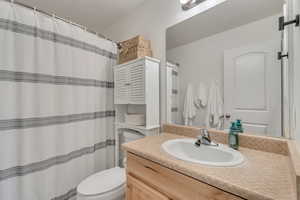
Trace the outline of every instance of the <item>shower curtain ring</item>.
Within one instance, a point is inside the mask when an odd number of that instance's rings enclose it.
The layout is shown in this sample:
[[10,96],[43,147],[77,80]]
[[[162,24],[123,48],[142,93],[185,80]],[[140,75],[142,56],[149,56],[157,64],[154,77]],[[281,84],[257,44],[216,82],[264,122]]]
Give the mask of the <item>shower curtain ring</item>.
[[10,5],[13,10],[15,9],[15,1],[14,0],[10,0]]
[[37,7],[35,5],[33,8],[34,15],[38,14],[37,13]]

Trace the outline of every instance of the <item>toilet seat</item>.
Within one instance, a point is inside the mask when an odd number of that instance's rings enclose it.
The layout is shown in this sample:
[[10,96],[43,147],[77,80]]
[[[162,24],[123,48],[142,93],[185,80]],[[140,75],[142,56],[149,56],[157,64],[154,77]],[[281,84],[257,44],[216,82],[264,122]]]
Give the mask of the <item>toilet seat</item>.
[[124,168],[117,167],[99,172],[90,176],[80,183],[77,188],[77,193],[82,196],[98,196],[103,195],[105,194],[121,188],[124,187],[126,180],[126,173]]

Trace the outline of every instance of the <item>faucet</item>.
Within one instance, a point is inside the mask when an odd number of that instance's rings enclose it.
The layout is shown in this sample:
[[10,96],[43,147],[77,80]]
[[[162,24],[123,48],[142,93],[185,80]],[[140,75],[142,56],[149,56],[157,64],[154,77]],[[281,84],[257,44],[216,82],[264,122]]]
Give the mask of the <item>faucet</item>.
[[197,141],[195,143],[196,146],[199,147],[203,144],[203,145],[212,146],[219,146],[219,144],[212,142],[209,131],[207,130],[209,129],[203,128],[201,130],[200,128],[200,133],[198,137],[197,136]]

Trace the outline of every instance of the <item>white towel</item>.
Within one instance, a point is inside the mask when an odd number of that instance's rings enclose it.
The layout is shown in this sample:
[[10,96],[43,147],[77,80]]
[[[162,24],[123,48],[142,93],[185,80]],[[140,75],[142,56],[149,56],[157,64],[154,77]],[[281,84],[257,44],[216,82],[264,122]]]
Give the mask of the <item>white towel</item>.
[[218,83],[217,82],[213,82],[210,88],[209,93],[208,103],[207,108],[207,112],[206,123],[207,127],[214,128],[212,127],[217,127],[220,121],[220,118],[223,114],[223,102],[219,87]]
[[184,105],[183,114],[184,124],[187,125],[192,125],[194,119],[196,115],[196,108],[194,104],[194,94],[193,87],[190,83],[187,88],[187,90]]
[[199,83],[197,90],[195,101],[196,102],[194,102],[197,108],[200,109],[202,107],[206,107],[207,103],[207,88],[205,84],[203,83]]

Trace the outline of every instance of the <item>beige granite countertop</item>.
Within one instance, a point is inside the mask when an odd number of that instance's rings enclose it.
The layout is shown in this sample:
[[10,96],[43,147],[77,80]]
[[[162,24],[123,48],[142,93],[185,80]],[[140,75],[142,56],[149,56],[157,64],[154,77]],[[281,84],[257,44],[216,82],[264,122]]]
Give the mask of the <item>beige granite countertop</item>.
[[150,136],[143,139],[125,144],[123,144],[123,148],[127,151],[145,158],[186,175],[211,185],[249,200],[296,200],[296,193],[293,187],[293,180],[290,171],[289,158],[290,157],[278,154],[265,152],[244,148],[240,148],[240,152],[244,155],[246,159],[245,163],[239,166],[226,168],[218,167],[211,167],[203,165],[190,163],[173,158],[162,150],[161,145],[164,142],[171,139],[182,138],[184,137],[173,134],[165,133],[159,136]]

